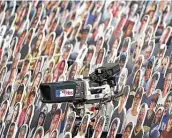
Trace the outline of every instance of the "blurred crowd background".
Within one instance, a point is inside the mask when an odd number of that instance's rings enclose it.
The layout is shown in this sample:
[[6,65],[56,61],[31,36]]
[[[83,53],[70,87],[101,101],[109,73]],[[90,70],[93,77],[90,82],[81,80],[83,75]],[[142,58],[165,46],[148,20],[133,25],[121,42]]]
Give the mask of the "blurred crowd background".
[[[1,0],[0,3],[0,138],[70,138],[70,137],[83,138],[86,136],[94,138],[106,138],[101,132],[108,131],[107,138],[115,138],[117,134],[121,134],[123,138],[172,138],[172,117],[171,113],[172,93],[172,54],[172,4],[171,0],[157,1],[127,1],[123,0],[117,1],[108,0],[86,1],[81,0],[73,1],[65,1],[61,0],[55,1],[41,1],[37,0],[29,1],[9,1]],[[90,114],[85,114],[78,129],[75,129],[75,125],[76,113],[70,108],[68,103],[62,103],[46,104],[41,102],[39,87],[40,83],[46,83],[77,79],[78,78],[86,77],[98,67],[106,63],[119,63],[120,67],[120,74],[116,76],[117,85],[110,90],[115,94],[124,93],[117,101],[112,101],[106,105],[102,105],[103,109],[96,118],[95,123],[90,123]],[[91,125],[94,129],[93,134],[89,135],[86,128]],[[97,111],[90,107],[89,112],[96,113]]]

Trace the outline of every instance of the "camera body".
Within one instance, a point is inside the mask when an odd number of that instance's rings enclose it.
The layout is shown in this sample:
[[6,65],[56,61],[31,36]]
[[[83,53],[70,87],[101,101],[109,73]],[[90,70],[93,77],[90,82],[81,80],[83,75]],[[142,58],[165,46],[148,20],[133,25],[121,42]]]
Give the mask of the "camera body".
[[48,103],[59,103],[64,102],[83,103],[92,103],[99,102],[101,98],[102,99],[108,98],[112,96],[114,92],[111,92],[110,88],[115,86],[116,84],[114,77],[116,75],[120,72],[120,68],[118,64],[110,63],[96,69],[95,70],[94,72],[89,75],[88,79],[81,79],[66,81],[51,83],[46,83],[40,84],[40,88],[42,99],[43,102]]
[[74,80],[72,81],[65,81],[53,83],[44,83],[40,84],[40,89],[41,93],[42,101],[46,103],[53,103],[70,102],[76,102],[85,101],[86,96],[86,86],[85,81],[81,80]]
[[58,103],[65,102],[80,103],[92,103],[99,102],[104,96],[106,93],[106,97],[111,97],[110,87],[108,84],[96,87],[89,87],[88,81],[79,79],[80,80],[66,81],[59,82],[53,83],[44,83],[40,84],[40,88],[42,100],[42,102],[47,103]]

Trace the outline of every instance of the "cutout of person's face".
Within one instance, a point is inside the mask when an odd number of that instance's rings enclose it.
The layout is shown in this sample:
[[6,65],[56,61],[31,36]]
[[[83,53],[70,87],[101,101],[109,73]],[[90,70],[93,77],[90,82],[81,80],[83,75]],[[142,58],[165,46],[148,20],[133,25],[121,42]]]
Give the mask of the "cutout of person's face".
[[25,30],[18,38],[18,42],[15,48],[15,50],[14,54],[20,51],[22,45],[24,41],[26,34],[27,34],[27,30]]
[[38,26],[38,29],[41,33],[43,31],[47,22],[48,18],[49,17],[44,17],[46,18],[43,18],[40,22]]
[[123,90],[123,94],[120,99],[118,105],[118,107],[123,108],[124,108],[128,97],[129,91],[129,87],[127,86],[125,86]]
[[133,69],[134,72],[141,68],[143,61],[144,58],[143,55],[139,55],[135,62]]
[[95,54],[95,46],[94,45],[90,45],[88,49],[87,55],[85,56],[84,61],[85,63],[86,61],[86,65],[88,63],[89,65],[92,61],[92,59]]
[[7,69],[8,68],[4,67],[1,69],[0,76],[0,81],[3,82],[6,75]]
[[130,44],[131,40],[128,36],[126,39],[125,37],[125,41],[124,39],[121,49],[121,52],[127,52],[128,49]]
[[31,51],[32,57],[37,57],[39,54],[40,48],[42,44],[44,36],[44,34],[42,32],[37,35],[39,36],[36,36],[36,42],[32,43],[34,44],[31,43],[32,53]]
[[14,134],[15,128],[15,123],[12,123],[9,128],[7,137],[10,138],[12,138]]
[[49,70],[49,73],[53,70],[55,62],[53,61],[55,60],[51,60],[49,64],[49,68],[48,66]]
[[8,31],[4,39],[5,42],[10,43],[11,40],[13,36],[14,32],[14,30],[12,29]]
[[58,5],[59,1],[55,2],[57,1],[49,1],[46,5],[46,10],[50,10],[54,5]]
[[147,111],[145,106],[147,105],[145,104],[144,103],[141,107],[140,112],[139,112],[137,121],[136,126],[142,126],[142,125],[144,121],[145,116]]
[[17,25],[21,23],[22,19],[23,9],[24,11],[23,7],[18,7],[16,12],[17,14],[17,15],[15,22],[16,26]]
[[75,78],[78,68],[78,63],[74,63],[71,68],[70,72],[69,73],[69,80],[71,80]]
[[94,51],[90,51],[92,50],[88,51],[87,60],[87,62],[90,62],[92,58],[93,54]]
[[127,27],[126,30],[125,32],[124,30],[124,37],[131,37],[132,36],[133,26],[134,28],[134,23],[132,22],[130,22]]
[[149,21],[149,16],[147,15],[145,15],[142,20],[141,23],[141,25],[139,29],[139,33],[144,33]]
[[38,22],[39,22],[42,11],[43,5],[41,3],[41,7],[39,4],[38,6],[38,10],[37,8],[36,13],[32,21],[31,27],[35,28],[33,27],[37,28]]
[[21,101],[24,91],[24,85],[23,84],[19,86],[16,93],[15,102],[16,103]]
[[161,18],[159,17],[154,16],[154,18],[152,20],[152,24],[154,31],[154,35],[155,33],[156,32],[161,20]]
[[50,75],[49,71],[50,73],[50,69],[48,67],[44,73],[44,75],[42,81],[44,83],[46,83],[47,82]]
[[90,69],[90,65],[85,65],[82,69],[81,67],[82,72],[81,70],[81,75],[83,75],[83,77],[87,77],[89,75]]
[[126,65],[127,59],[127,55],[124,54],[120,54],[119,61],[120,70],[121,69],[123,69]]
[[51,132],[57,128],[59,124],[61,114],[61,110],[57,109],[60,111],[58,113],[57,110],[53,117],[50,125],[49,132],[51,135]]
[[9,9],[8,8],[5,12],[5,17],[6,17],[3,22],[3,24],[8,24],[9,20],[11,16],[11,10]]
[[16,122],[19,116],[20,108],[20,103],[16,103],[14,107],[13,114],[11,120],[11,122]]
[[155,13],[155,12],[154,8],[152,11],[151,9],[148,13],[148,14],[150,18],[150,23],[152,23]]
[[28,107],[24,118],[23,124],[28,124],[29,125],[31,118],[32,120],[31,116],[32,118],[33,106],[32,105]]
[[5,117],[8,106],[7,101],[3,103],[0,108],[0,121],[3,121],[4,116]]
[[124,26],[127,19],[127,15],[126,14],[122,14],[121,17],[121,18],[116,28],[113,33],[113,35],[114,37],[120,34],[122,30],[122,29]]
[[27,84],[30,80],[30,73],[27,74],[26,73],[21,82],[22,83],[26,86],[27,86]]
[[167,94],[168,90],[170,89],[172,77],[171,73],[170,73],[166,75],[164,82],[162,93],[163,96]]
[[137,86],[138,87],[140,83],[141,71],[142,70],[138,70],[135,74],[133,81],[133,84]]
[[153,32],[153,27],[152,26],[148,26],[145,32],[145,36],[144,41],[147,42],[151,40]]
[[115,53],[116,50],[117,52],[120,42],[120,38],[119,38],[115,39],[115,40],[113,44],[111,49],[111,53]]
[[68,3],[68,1],[61,1],[60,6],[61,8],[65,9],[67,7]]
[[41,127],[37,129],[34,135],[34,138],[42,138],[42,137],[44,134],[43,128]]
[[41,135],[38,133],[37,133],[34,138],[41,138]]
[[23,63],[22,69],[21,70],[20,75],[24,76],[28,70],[30,63],[29,59],[25,59],[25,61]]
[[34,31],[32,27],[27,34],[26,38],[25,36],[24,44],[29,45],[32,40],[32,35],[33,37]]
[[27,131],[26,125],[24,125],[20,128],[18,138],[25,138]]
[[120,74],[118,82],[118,86],[119,86],[118,90],[120,91],[125,84],[127,77],[127,71],[126,70],[122,70],[122,72]]
[[54,75],[54,79],[56,79],[57,80],[64,71],[66,63],[66,62],[67,61],[64,60],[60,61],[57,65],[54,70],[54,74],[52,75]]
[[54,55],[55,51],[54,53],[55,47],[55,43],[54,41],[51,45],[50,50],[49,48],[48,56],[50,56],[50,57]]
[[137,60],[137,58],[140,53],[141,49],[143,45],[143,39],[142,38],[138,38],[140,39],[136,40],[136,44],[134,48],[134,50],[132,56],[133,59],[131,60],[135,61],[136,58]]
[[[172,130],[172,115],[170,115],[168,122],[167,122],[166,131],[167,133],[165,133],[165,138],[168,135],[168,136],[171,136],[171,130]],[[168,134],[166,135],[166,134]],[[162,133],[163,134],[163,133]],[[162,135],[163,136],[163,135]]]
[[81,63],[79,62],[83,62],[84,58],[86,55],[88,51],[88,49],[85,45],[80,51],[78,54],[78,55],[75,61]]
[[131,124],[130,122],[126,127],[124,131],[123,136],[122,138],[130,138],[132,132],[133,126],[132,122]]
[[103,38],[101,37],[97,40],[96,47],[96,53],[98,53],[98,52],[102,47],[103,42]]
[[65,47],[62,51],[63,51],[62,58],[62,59],[67,60],[68,60],[69,56],[73,46],[71,45],[69,45]]
[[100,64],[100,66],[103,61],[104,56],[105,52],[105,49],[100,49],[98,53],[97,59],[96,60],[96,64]]
[[121,2],[115,2],[114,4],[112,14],[113,12],[113,17],[118,18],[120,18],[118,16],[120,15],[122,11],[125,6],[125,2],[123,1]]
[[143,53],[144,57],[145,60],[149,59],[151,56],[152,52],[154,48],[154,43],[152,42],[151,41],[148,45],[148,47],[146,47]]
[[104,40],[107,42],[110,38],[113,32],[113,27],[111,27],[113,26],[109,27],[106,31],[104,35]]
[[135,96],[134,96],[132,108],[137,109],[139,106],[140,105],[143,93],[144,92],[140,91],[142,93],[139,93],[139,91],[137,91]]
[[57,109],[57,104],[53,104],[51,110],[52,114],[53,112],[54,114]]
[[33,82],[33,85],[32,86],[37,88],[40,82],[42,77],[42,73],[40,71],[36,76],[36,77]]
[[9,57],[8,53],[5,53],[2,57],[0,66],[2,69],[2,66],[6,66],[7,60],[8,62],[8,57]]
[[41,43],[41,41],[43,38],[43,34],[39,34],[38,37],[36,44],[35,48],[36,47],[38,49]]
[[56,54],[60,52],[61,52],[62,45],[64,41],[65,38],[63,37],[65,37],[63,32],[62,35],[58,38],[57,39],[56,43],[57,42],[56,46],[57,44],[56,50]]
[[53,131],[50,137],[51,138],[56,138],[57,136],[57,131],[55,131],[57,130]]
[[[155,73],[155,74],[153,74],[152,78],[150,80],[148,88],[146,92],[148,96],[152,91],[156,90],[155,89],[158,81],[159,80],[159,74]],[[157,76],[158,78],[153,78],[156,74]]]
[[136,14],[136,10],[137,11],[139,6],[138,3],[135,3],[131,5],[129,12],[129,16],[134,16]]
[[155,108],[158,101],[159,95],[156,95],[160,93],[154,93],[156,94],[153,94],[149,105],[149,109],[153,110]]
[[33,102],[34,104],[35,95],[36,97],[36,92],[34,90],[30,92],[28,96],[27,104],[28,106],[32,104]]
[[172,69],[172,54],[170,57],[168,66],[168,70]]
[[88,27],[87,27],[83,29],[83,33],[81,29],[79,36],[80,34],[81,36],[81,40],[79,41],[84,42],[87,40],[89,32],[90,32],[90,28]]
[[23,5],[24,10],[23,8],[23,15],[22,15],[24,19],[29,18],[30,11],[31,9],[32,3],[27,3],[24,7]]
[[54,32],[56,29],[59,21],[58,18],[55,18],[52,24],[49,28],[49,32]]
[[161,61],[161,65],[159,71],[163,73],[166,71],[168,63],[169,58],[168,57],[164,57]]
[[104,120],[105,122],[104,117],[100,117],[98,122],[95,128],[94,133],[94,138],[96,138],[100,137],[101,134],[104,126]]
[[74,112],[71,112],[68,116],[67,123],[66,121],[65,131],[63,132],[71,132],[72,130],[73,124],[75,120],[75,116],[76,116]]
[[166,99],[164,104],[164,108],[165,112],[168,112],[170,108],[172,101],[172,96],[169,92],[169,94]]
[[68,22],[65,24],[64,23],[63,31],[67,34],[69,34],[71,32],[72,28],[72,22],[70,21]]
[[1,1],[0,4],[0,12],[4,11],[5,10],[6,10],[7,3],[3,1]]
[[12,90],[12,86],[10,85],[8,85],[6,89],[5,94],[4,93],[3,98],[4,102],[5,100],[9,100],[11,95]]
[[88,128],[88,124],[90,117],[89,119],[89,115],[85,115],[83,118],[83,119],[79,128],[79,132],[78,132],[80,136],[82,136],[86,134],[87,126]]
[[48,39],[45,44],[45,50],[44,48],[40,51],[42,51],[42,55],[49,55],[50,51],[51,53],[53,49],[54,52],[54,47],[53,43],[54,45],[55,34],[54,33],[50,34],[50,35]]
[[16,75],[16,68],[13,68],[11,71],[10,76],[8,82],[11,82],[15,79]]
[[166,50],[165,46],[164,48],[160,48],[157,54],[157,58],[156,56],[157,61],[161,61],[164,56]]
[[112,138],[116,137],[116,134],[119,126],[120,120],[116,118],[116,119],[113,120],[109,131],[108,134],[107,138]]
[[[11,42],[10,45],[10,49],[12,52],[12,54],[18,42],[18,37],[14,37]],[[10,58],[12,56],[11,54]]]
[[161,121],[161,120],[163,113],[163,109],[161,108],[159,108],[156,113],[154,118],[152,126],[154,124],[158,125]]
[[0,28],[0,38],[4,38],[3,37],[6,31],[6,26],[4,25],[3,24]]
[[71,133],[69,132],[67,132],[64,137],[65,138],[72,138]]
[[160,44],[166,44],[171,34],[172,28],[171,27],[167,27],[163,32],[161,37],[160,40]]
[[[11,26],[14,26],[15,20],[17,16],[17,13],[14,14],[9,17],[8,23],[7,21],[6,25],[8,26],[9,29]],[[18,26],[13,27],[17,30],[18,28],[17,29]],[[6,19],[6,18],[5,17],[5,19]]]
[[64,10],[63,10],[60,16],[60,21],[62,24],[62,21],[65,22],[67,17],[68,17],[68,10],[66,9]]
[[41,112],[38,119],[37,127],[42,126],[43,126],[43,124],[45,120],[46,115],[45,114],[44,112]]
[[42,61],[43,61],[41,57],[39,60],[38,58],[38,60],[35,67],[34,71],[34,75],[33,76],[37,75],[40,70],[41,72],[40,68],[41,70]]
[[153,68],[152,62],[148,62],[147,66],[146,67],[144,75],[145,81],[148,81],[151,75],[152,71],[152,66]]
[[70,37],[71,41],[72,40],[76,38],[77,38],[78,34],[81,29],[81,22],[78,22],[72,29],[72,30]]

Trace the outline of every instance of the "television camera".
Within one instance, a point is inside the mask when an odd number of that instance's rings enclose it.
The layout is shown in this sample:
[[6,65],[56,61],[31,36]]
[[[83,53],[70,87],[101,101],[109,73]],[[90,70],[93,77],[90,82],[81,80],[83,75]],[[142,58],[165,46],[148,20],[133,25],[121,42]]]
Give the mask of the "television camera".
[[120,71],[120,67],[119,64],[112,63],[108,63],[98,68],[86,78],[79,78],[75,80],[64,81],[60,82],[52,83],[46,83],[40,84],[40,90],[41,94],[42,102],[47,103],[54,103],[69,102],[70,107],[72,107],[76,112],[76,113],[80,119],[84,116],[85,113],[90,113],[89,109],[91,104],[92,105],[97,103],[97,104],[94,109],[99,111],[95,114],[91,114],[92,116],[91,121],[94,121],[94,119],[98,114],[101,109],[102,105],[114,100],[122,95],[121,93],[117,94],[112,91],[111,88],[115,88],[113,87],[116,86],[116,76],[118,76]]
[[100,101],[100,99],[105,99],[113,97],[117,97],[121,96],[113,93],[110,89],[116,85],[115,76],[119,74],[120,70],[120,69],[119,65],[114,65],[114,63],[108,63],[103,66],[98,68],[86,78],[74,80],[64,81],[52,83],[44,83],[40,84],[40,88],[42,100],[45,103],[52,103],[71,102],[76,104],[79,103],[92,103]]

